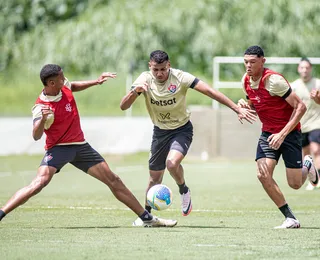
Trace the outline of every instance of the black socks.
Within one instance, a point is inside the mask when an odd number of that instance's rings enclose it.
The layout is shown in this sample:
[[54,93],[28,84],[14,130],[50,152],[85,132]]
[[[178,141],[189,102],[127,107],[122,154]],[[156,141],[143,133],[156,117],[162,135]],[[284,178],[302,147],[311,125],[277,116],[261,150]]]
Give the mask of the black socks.
[[291,218],[296,219],[288,205],[289,204],[284,204],[286,205],[281,206],[279,209],[286,218]]
[[181,195],[187,193],[189,189],[185,184],[185,183],[182,184],[177,186],[179,186],[179,192]]
[[152,207],[147,205],[146,204],[145,208],[150,214],[151,212]]
[[0,222],[2,219],[3,218],[7,215],[1,210],[0,211]]

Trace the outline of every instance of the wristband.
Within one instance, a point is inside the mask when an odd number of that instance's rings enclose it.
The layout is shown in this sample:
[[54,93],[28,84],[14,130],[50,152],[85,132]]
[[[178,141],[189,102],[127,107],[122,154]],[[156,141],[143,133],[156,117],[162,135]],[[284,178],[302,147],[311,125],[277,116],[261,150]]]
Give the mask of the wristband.
[[138,96],[141,94],[139,93],[134,89],[133,89],[130,91],[134,93]]

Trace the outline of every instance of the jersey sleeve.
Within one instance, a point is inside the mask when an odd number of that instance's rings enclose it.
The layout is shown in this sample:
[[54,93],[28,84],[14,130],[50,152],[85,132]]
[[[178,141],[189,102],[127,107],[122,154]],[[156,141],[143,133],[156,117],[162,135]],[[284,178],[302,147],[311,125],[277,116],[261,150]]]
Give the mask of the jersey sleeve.
[[268,90],[270,94],[274,96],[278,96],[282,97],[287,93],[290,88],[290,87],[289,83],[285,80],[283,76],[276,74],[272,74],[268,79],[269,83],[268,86]]
[[199,79],[198,79],[193,75],[187,72],[183,72],[182,75],[182,85],[186,88],[194,88],[194,86],[198,83]]
[[247,93],[245,89],[245,80],[246,74],[244,74],[241,80],[242,90],[243,92],[246,96],[246,98],[248,94]]
[[[42,114],[41,109],[43,106],[43,104],[36,104],[32,107],[32,111],[33,121],[34,122],[41,119],[42,118]],[[50,128],[54,121],[54,113],[52,112],[53,113],[49,114],[45,123],[44,127],[46,130]]]
[[139,77],[132,83],[131,90],[135,88],[137,86],[142,85],[147,82],[148,83],[149,78],[146,72],[142,72],[144,73],[141,73]]
[[40,119],[41,119],[42,115],[41,109],[43,105],[41,104],[37,104],[33,106],[31,112],[32,110],[33,121]]
[[71,82],[66,78],[65,77],[64,85],[71,90]]

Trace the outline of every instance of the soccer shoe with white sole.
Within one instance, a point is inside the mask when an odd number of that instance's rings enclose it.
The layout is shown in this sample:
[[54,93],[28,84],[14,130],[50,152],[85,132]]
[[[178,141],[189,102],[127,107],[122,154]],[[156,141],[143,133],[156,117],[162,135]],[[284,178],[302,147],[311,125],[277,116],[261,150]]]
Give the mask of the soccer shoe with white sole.
[[132,226],[143,226],[144,224],[142,220],[140,220],[142,219],[138,217],[132,224]]
[[274,229],[281,229],[296,228],[300,228],[300,222],[298,220],[291,218],[286,218],[282,225],[274,227],[276,228]]
[[318,172],[313,163],[312,157],[310,155],[306,155],[304,158],[304,160],[303,165],[307,167],[308,171],[308,176],[309,180],[312,185],[313,186],[317,186],[319,182],[319,176]]
[[315,189],[317,187],[314,186],[309,182],[305,189],[306,190],[311,191]]
[[144,227],[173,227],[177,225],[177,220],[166,219],[162,219],[157,217],[153,217],[153,219],[149,221],[144,221],[143,224]]
[[191,194],[189,189],[188,192],[181,195],[181,201],[182,215],[185,216],[189,215],[192,210]]

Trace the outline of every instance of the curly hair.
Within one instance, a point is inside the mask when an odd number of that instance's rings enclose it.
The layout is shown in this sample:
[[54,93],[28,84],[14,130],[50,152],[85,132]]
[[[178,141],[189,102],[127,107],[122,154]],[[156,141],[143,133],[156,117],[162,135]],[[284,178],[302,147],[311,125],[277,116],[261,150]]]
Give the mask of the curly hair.
[[47,64],[43,66],[40,72],[40,78],[44,86],[46,86],[48,79],[52,77],[58,76],[59,74],[62,69],[59,65],[53,64]]

